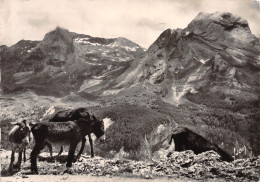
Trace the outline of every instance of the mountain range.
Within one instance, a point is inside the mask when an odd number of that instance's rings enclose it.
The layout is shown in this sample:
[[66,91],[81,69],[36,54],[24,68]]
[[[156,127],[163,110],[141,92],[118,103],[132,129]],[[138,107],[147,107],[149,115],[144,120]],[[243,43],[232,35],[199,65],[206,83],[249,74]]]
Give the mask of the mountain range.
[[213,14],[201,13],[184,29],[168,29],[163,32],[147,51],[135,43],[125,38],[106,39],[70,32],[59,27],[55,30],[46,34],[42,41],[30,41],[22,40],[10,47],[1,46],[1,58],[2,62],[1,77],[1,84],[3,93],[8,93],[22,89],[30,89],[44,95],[66,96],[71,92],[85,92],[100,95],[110,93],[117,93],[120,89],[129,87],[134,84],[147,82],[160,87],[160,92],[162,96],[177,102],[188,92],[195,94],[200,90],[215,92],[223,92],[228,95],[243,94],[247,95],[259,91],[260,78],[260,46],[259,39],[252,34],[247,21],[240,17],[227,13],[217,12]]
[[8,93],[20,90],[33,90],[38,94],[45,95],[64,96],[72,92],[80,92],[96,85],[101,84],[105,87],[116,77],[125,71],[136,57],[144,53],[144,49],[133,42],[125,38],[105,39],[74,33],[59,27],[57,27],[54,31],[47,33],[42,41],[30,41],[22,40],[9,48],[2,46],[1,50],[2,70],[1,75],[2,79],[1,82],[3,93]]
[[[144,124],[141,128],[149,133],[159,124],[159,120],[169,120],[179,124],[189,126],[207,138],[219,144],[224,143],[222,147],[231,152],[237,141],[246,146],[257,155],[259,154],[260,120],[260,39],[252,34],[247,21],[241,17],[226,12],[200,13],[183,29],[166,29],[147,50],[123,37],[108,39],[75,33],[59,27],[45,35],[43,41],[36,41],[22,40],[10,47],[0,45],[1,73],[1,87],[3,96],[14,95],[31,91],[40,96],[48,96],[60,98],[65,102],[69,101],[74,103],[84,100],[96,102],[101,108],[89,108],[101,117],[110,116],[119,123],[127,120],[122,121],[123,116],[129,117],[134,126],[129,127],[135,128],[139,123],[132,122],[138,116]],[[148,121],[156,123],[153,128]],[[136,133],[136,140],[141,137]],[[111,143],[106,145],[111,148]],[[142,137],[147,133],[143,132]],[[152,119],[148,117],[152,115]]]

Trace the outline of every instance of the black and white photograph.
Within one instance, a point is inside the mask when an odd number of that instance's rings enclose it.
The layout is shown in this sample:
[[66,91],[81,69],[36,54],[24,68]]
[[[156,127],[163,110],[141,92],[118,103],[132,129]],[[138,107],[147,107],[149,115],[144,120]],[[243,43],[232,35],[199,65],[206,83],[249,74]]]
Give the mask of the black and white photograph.
[[260,181],[260,0],[0,0],[0,160],[0,182],[194,182],[243,182]]

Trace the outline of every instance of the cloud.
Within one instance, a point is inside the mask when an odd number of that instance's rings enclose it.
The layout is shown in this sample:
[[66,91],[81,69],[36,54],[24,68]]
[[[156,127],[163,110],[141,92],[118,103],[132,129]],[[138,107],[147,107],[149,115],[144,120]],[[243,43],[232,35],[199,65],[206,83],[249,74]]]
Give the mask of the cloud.
[[0,44],[12,45],[22,39],[37,40],[42,40],[45,34],[59,26],[74,32],[81,33],[93,36],[109,38],[114,37],[125,37],[137,43],[146,48],[149,47],[164,30],[168,28],[185,28],[195,17],[201,11],[212,13],[216,11],[228,11],[243,17],[248,20],[250,28],[254,34],[260,37],[260,31],[259,24],[260,20],[259,5],[256,0],[220,0],[216,1],[210,0],[144,0],[60,0],[28,0],[24,1],[18,0],[0,0]]
[[48,18],[29,18],[28,21],[29,25],[31,25],[35,27],[39,28],[46,25],[50,23]]
[[161,31],[165,30],[166,23],[155,21],[150,19],[146,17],[139,19],[136,24],[137,26],[142,27],[146,27],[153,30],[158,31],[158,30]]

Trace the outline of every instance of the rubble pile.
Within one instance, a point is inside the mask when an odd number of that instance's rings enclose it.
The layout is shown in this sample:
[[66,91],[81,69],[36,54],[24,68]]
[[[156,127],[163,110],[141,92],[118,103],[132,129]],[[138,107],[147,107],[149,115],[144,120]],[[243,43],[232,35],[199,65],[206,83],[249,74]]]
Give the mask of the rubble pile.
[[[196,155],[191,151],[185,151],[183,152],[175,152],[167,159],[165,152],[158,152],[150,161],[136,161],[125,159],[108,159],[96,156],[94,158],[84,155],[78,161],[74,163],[71,171],[67,171],[65,166],[66,160],[66,155],[55,158],[47,157],[48,153],[42,153],[38,163],[39,171],[40,175],[52,174],[53,175],[63,175],[65,172],[73,175],[81,175],[104,176],[111,177],[115,176],[138,177],[149,179],[154,178],[166,177],[171,178],[200,180],[237,181],[258,181],[260,178],[260,156],[252,158],[242,159],[236,160],[231,163],[220,160],[220,156],[212,150],[198,155]],[[28,160],[23,166],[21,173],[28,173],[30,170],[30,164]],[[8,167],[7,163],[6,167]]]
[[244,180],[253,181],[258,181],[260,176],[260,156],[252,158],[242,159],[236,160],[231,163],[220,160],[220,156],[216,152],[212,151],[205,152],[200,154],[196,155],[191,151],[185,151],[183,152],[174,152],[170,158],[162,157],[159,162],[157,167],[160,166],[161,171],[161,175],[168,175],[175,174],[178,176],[183,176],[194,179],[200,180],[209,179],[222,178],[226,180],[237,181],[246,181]]

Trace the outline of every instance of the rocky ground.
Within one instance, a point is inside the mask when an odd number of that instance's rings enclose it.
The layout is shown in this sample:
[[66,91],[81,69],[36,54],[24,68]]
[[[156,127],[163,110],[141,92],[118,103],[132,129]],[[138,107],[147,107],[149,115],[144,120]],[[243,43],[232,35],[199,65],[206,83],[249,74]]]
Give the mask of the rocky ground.
[[[160,151],[155,154],[151,160],[143,161],[136,161],[120,158],[107,159],[96,156],[94,158],[84,155],[75,163],[73,165],[72,171],[68,173],[64,173],[66,170],[65,165],[67,154],[55,158],[51,158],[48,153],[41,153],[39,159],[38,165],[39,171],[39,175],[56,176],[55,180],[66,178],[71,178],[72,181],[77,181],[76,176],[83,175],[92,181],[119,181],[123,179],[134,181],[139,181],[145,179],[149,179],[152,181],[163,180],[168,181],[169,179],[173,180],[188,181],[258,181],[260,178],[260,156],[252,158],[235,160],[234,162],[230,163],[224,162],[219,160],[219,155],[212,151],[207,152],[197,155],[195,155],[192,151],[178,152],[173,153],[171,157],[167,158],[164,151]],[[3,181],[31,181],[38,175],[30,175],[30,162],[23,163],[21,171],[11,174],[7,172],[10,159],[10,151],[1,150],[1,173]],[[30,152],[28,150],[28,158]]]
[[[147,182],[147,179],[142,179],[133,177],[129,178],[121,177],[115,177],[111,178],[100,176],[99,177],[87,175],[45,175],[43,179],[41,176],[32,175],[27,178],[23,178],[17,177],[16,178],[12,177],[4,177],[2,181],[3,182],[17,182],[19,179],[19,182],[25,182],[29,181],[34,182],[34,181],[41,182],[50,182],[48,181],[55,182],[65,181],[74,182],[84,181],[95,182],[140,182]],[[175,180],[168,178],[162,178],[161,177],[160,182],[180,182],[180,180]],[[155,182],[159,180],[157,179],[151,179],[148,181],[153,182]]]

